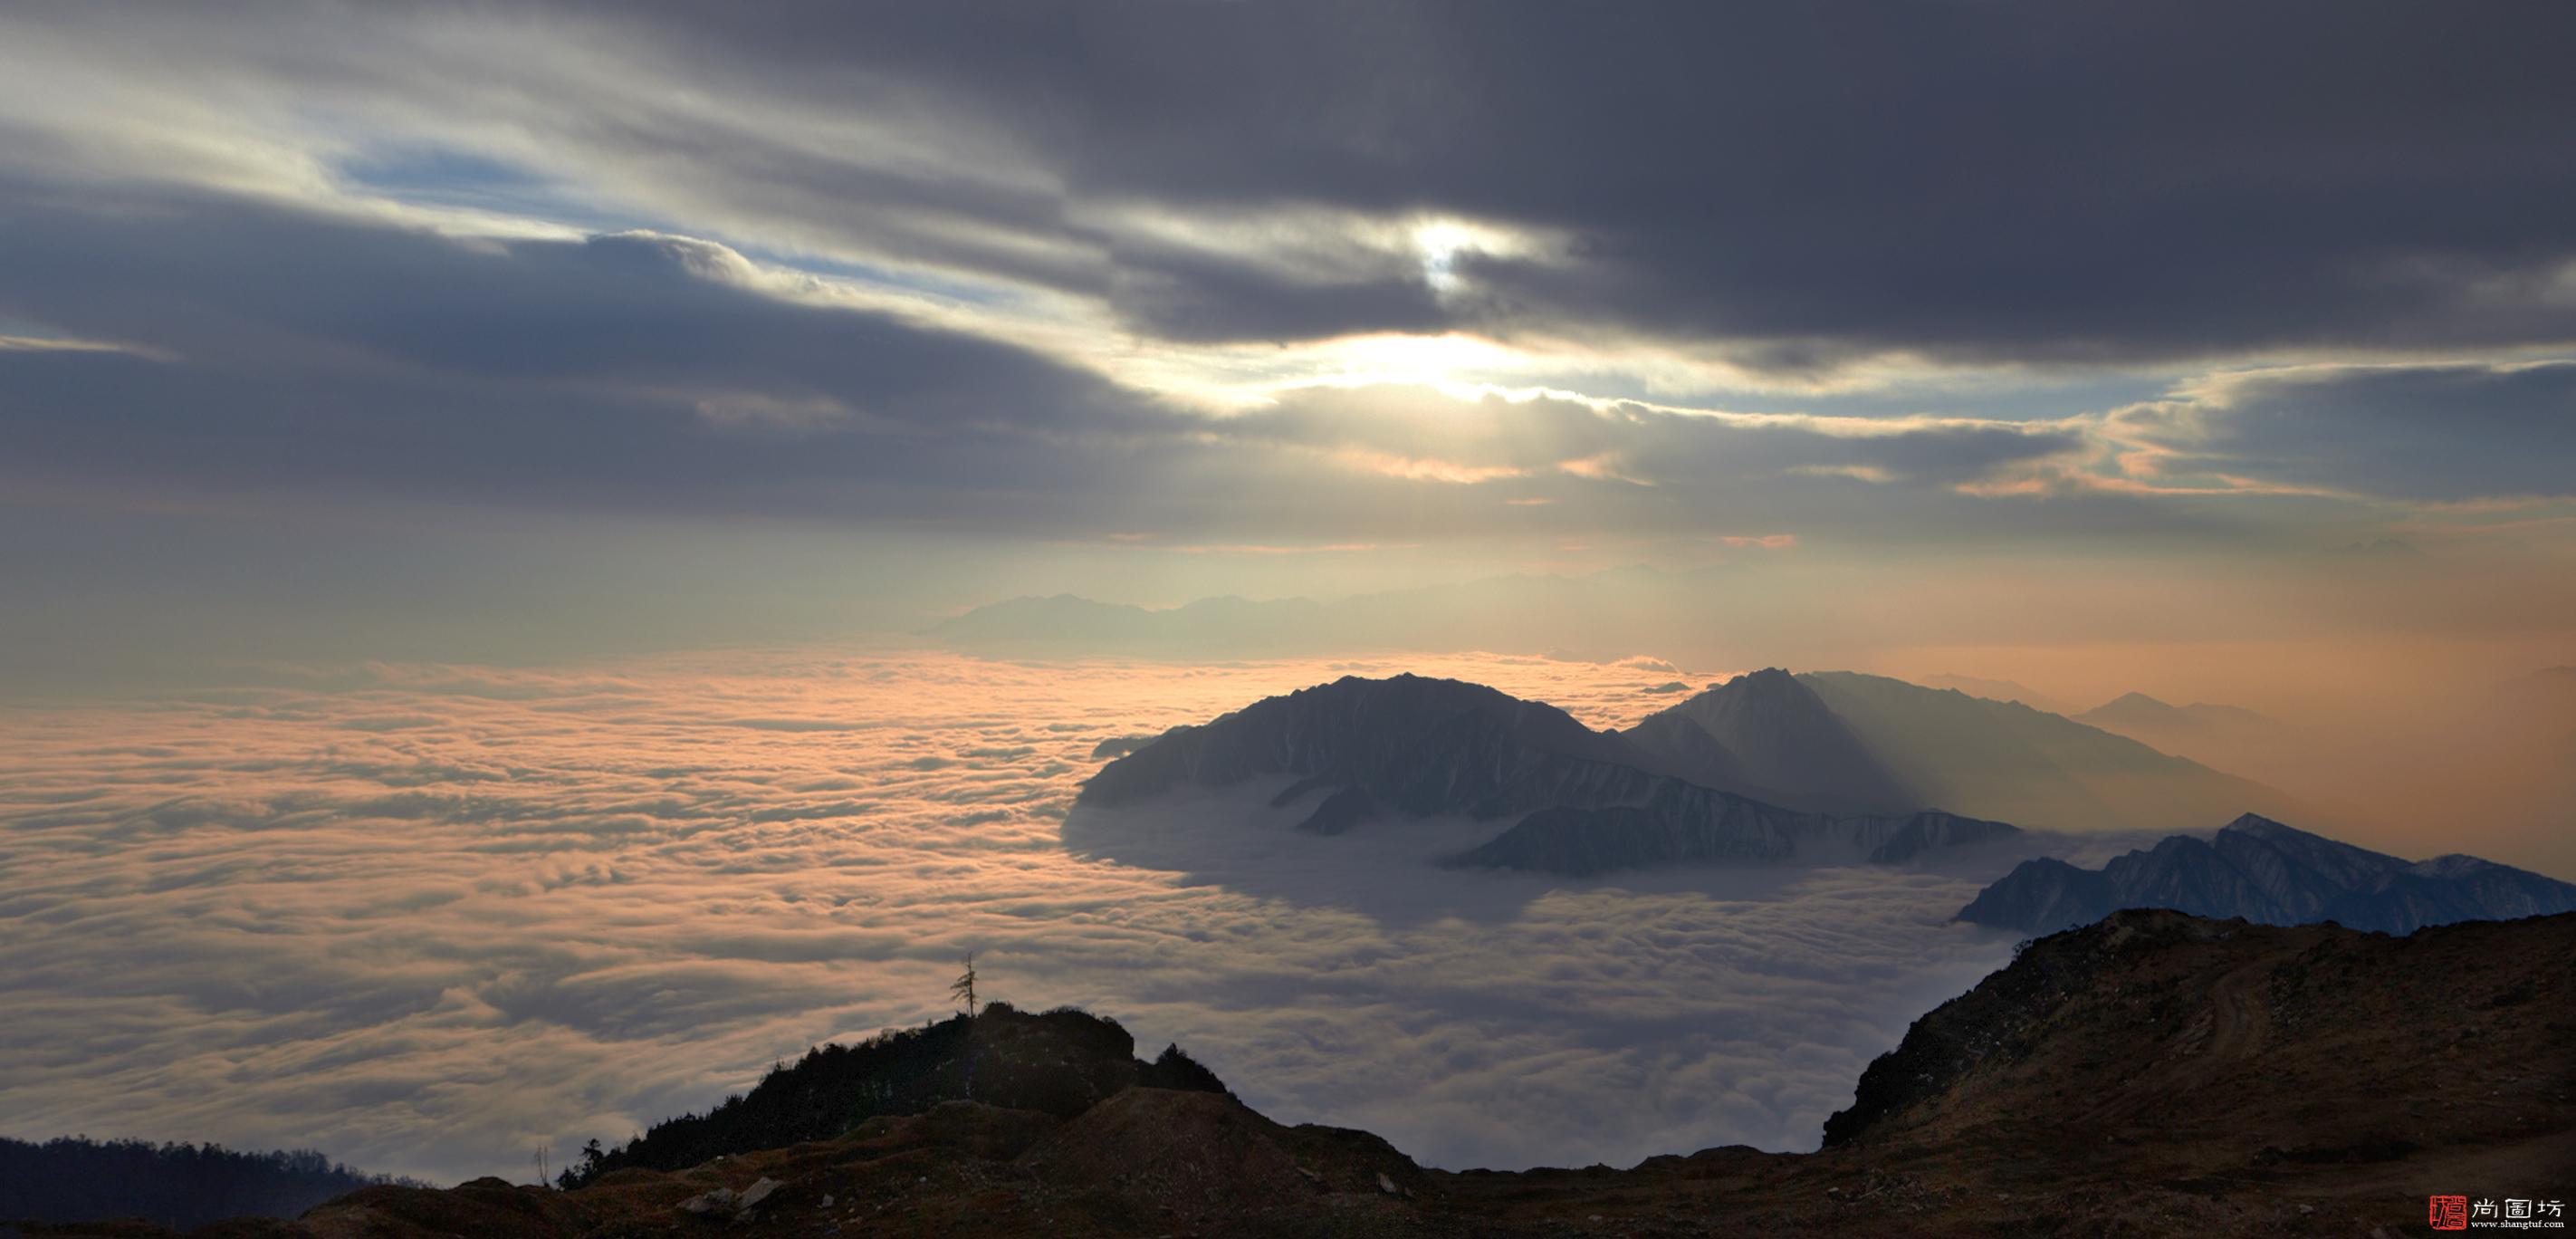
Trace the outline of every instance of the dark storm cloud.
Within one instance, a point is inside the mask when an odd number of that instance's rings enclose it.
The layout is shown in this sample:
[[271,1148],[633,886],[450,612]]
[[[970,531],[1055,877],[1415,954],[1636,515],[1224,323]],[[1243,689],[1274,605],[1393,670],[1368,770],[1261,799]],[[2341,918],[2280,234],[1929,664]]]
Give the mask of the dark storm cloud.
[[76,335],[93,335],[177,355],[195,371],[240,374],[285,369],[387,383],[449,376],[528,383],[612,383],[644,404],[756,397],[782,402],[834,400],[868,421],[945,428],[1073,429],[1152,420],[1142,402],[1090,374],[975,336],[909,326],[886,315],[801,304],[741,284],[757,275],[728,249],[680,237],[628,233],[559,240],[464,243],[422,232],[201,197],[171,198],[109,213],[55,207],[20,196],[0,226],[0,309]]
[[[1970,361],[2171,359],[2283,349],[2560,343],[2576,338],[2576,309],[2532,283],[2576,255],[2575,79],[2563,71],[2576,10],[2541,2],[2458,9],[2376,1],[2329,5],[1964,4],[1724,6],[1118,4],[954,6],[902,15],[797,4],[713,23],[692,6],[667,9],[658,38],[707,41],[748,62],[794,65],[817,77],[852,63],[893,74],[1006,128],[1039,135],[1077,201],[1148,201],[1176,210],[1336,209],[1380,215],[1443,212],[1564,234],[1563,254],[1458,256],[1471,291],[1440,314],[1458,326],[1633,332],[1720,345],[1751,364],[1802,370],[1892,350]],[[1423,328],[1436,305],[1426,285],[1379,270],[1348,277],[1146,256],[1118,307],[1135,329],[1195,340]]]
[[1410,332],[1439,331],[1454,325],[1431,286],[1417,274],[1393,274],[1361,281],[1292,282],[1259,267],[1214,256],[1168,253],[1132,255],[1142,261],[1121,261],[1110,299],[1125,325],[1162,338],[1194,342],[1306,339],[1338,335],[1355,329]]
[[1184,424],[1148,398],[1017,347],[854,309],[804,303],[745,286],[751,267],[724,248],[658,234],[474,243],[230,201],[174,197],[113,211],[56,209],[22,195],[0,223],[0,313],[137,350],[0,352],[0,435],[17,472],[217,486],[371,488],[574,503],[620,498],[685,508],[890,514],[914,511],[915,490],[951,485],[958,518],[992,491],[1047,491],[1082,483],[1082,437],[1172,430]]
[[2205,386],[2196,402],[2148,406],[2123,413],[2123,422],[2148,442],[2172,446],[2162,468],[2170,473],[2220,472],[2298,486],[2344,490],[2402,499],[2439,501],[2576,494],[2576,364],[2551,363],[2516,366],[2447,365],[2309,369],[2235,376]]

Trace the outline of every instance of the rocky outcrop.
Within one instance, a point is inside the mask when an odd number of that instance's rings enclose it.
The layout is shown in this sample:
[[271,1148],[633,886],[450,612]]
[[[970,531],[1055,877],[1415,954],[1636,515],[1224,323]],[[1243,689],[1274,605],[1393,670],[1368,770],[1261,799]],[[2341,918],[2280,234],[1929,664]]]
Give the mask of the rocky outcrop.
[[2431,859],[2373,879],[2366,887],[2344,894],[2325,907],[2317,917],[2354,928],[2404,935],[2422,927],[2471,920],[2502,920],[2576,910],[2576,887],[2541,875],[2464,855],[2453,854]]
[[1864,1071],[1851,1106],[1826,1121],[1825,1148],[1865,1147],[1874,1159],[1953,1155],[1970,1148],[2051,1165],[2052,1178],[2092,1164],[2124,1174],[2172,1173],[2184,1166],[2259,1183],[2293,1164],[2331,1166],[2354,1182],[2422,1150],[2433,1163],[2491,1153],[2502,1166],[2565,1144],[2569,1119],[2542,1115],[2576,1099],[2576,1028],[2557,1013],[2576,1009],[2576,915],[2459,923],[2392,938],[2332,925],[2268,926],[2137,908],[2028,944],[2009,966],[1916,1021],[1898,1046]]
[[1123,756],[1151,744],[1158,737],[1151,735],[1128,735],[1107,738],[1098,742],[1091,752],[1092,759],[1103,761]]
[[2464,855],[2415,863],[2341,843],[2248,813],[2206,840],[2179,835],[2111,860],[2100,871],[2084,871],[2050,858],[2025,862],[1982,892],[1958,914],[1964,922],[2044,934],[2097,920],[2120,908],[2168,908],[2205,916],[2288,926],[2330,920],[2357,928],[2403,933],[2428,925],[2475,919],[2503,919],[2576,910],[2576,886]]
[[2017,828],[2008,824],[1932,810],[1899,817],[1846,819],[1862,827],[1869,849],[1864,859],[1875,864],[1898,864],[1934,850],[1978,845],[2004,839],[2019,833]]
[[1325,835],[1341,834],[1376,816],[1378,812],[1377,802],[1363,787],[1345,787],[1325,797],[1312,813],[1298,824],[1298,830]]
[[2103,871],[2082,869],[2055,857],[2042,857],[2022,862],[2005,877],[1982,890],[1958,915],[1959,920],[1980,925],[2036,932],[2067,928],[2095,921],[2120,906]]
[[1893,1118],[1930,1104],[1959,1088],[1964,1080],[1989,1063],[2026,1059],[2050,1016],[2106,966],[2110,953],[2146,938],[2180,937],[2207,943],[2228,931],[2216,923],[2178,916],[2123,912],[2119,922],[2057,936],[2022,951],[2009,966],[1915,1021],[1898,1047],[1872,1061],[1856,1085],[1854,1105],[1827,1117],[1822,1141],[1828,1149],[1852,1143]]
[[1012,1110],[1070,1117],[1133,1085],[1225,1091],[1215,1076],[1173,1048],[1152,1064],[1138,1060],[1132,1036],[1115,1022],[1072,1009],[1027,1014],[1002,1003],[990,1003],[972,1020],[962,1015],[925,1028],[892,1030],[862,1043],[820,1047],[774,1070],[747,1094],[730,1098],[704,1113],[674,1117],[572,1169],[571,1181],[585,1182],[628,1168],[675,1170],[727,1155],[838,1136],[877,1120],[928,1112],[948,1102],[973,1101]]

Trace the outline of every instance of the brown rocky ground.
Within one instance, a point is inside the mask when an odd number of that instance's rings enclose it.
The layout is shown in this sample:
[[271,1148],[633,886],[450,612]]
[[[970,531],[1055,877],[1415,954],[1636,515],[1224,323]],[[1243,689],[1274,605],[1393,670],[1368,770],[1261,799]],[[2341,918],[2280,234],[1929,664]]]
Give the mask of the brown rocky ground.
[[[956,1101],[911,1116],[874,1118],[841,1138],[727,1157],[676,1172],[624,1168],[568,1193],[482,1180],[444,1191],[374,1187],[315,1209],[298,1222],[228,1222],[195,1233],[237,1239],[411,1239],[428,1236],[582,1239],[670,1236],[1242,1235],[1247,1236],[1653,1236],[1714,1234],[2013,1235],[2393,1235],[2425,1233],[2428,1194],[2560,1198],[2576,1193],[2576,915],[2445,926],[2398,939],[2323,926],[2279,928],[2128,911],[2033,945],[2011,966],[1916,1023],[1899,1049],[1873,1065],[1816,1154],[1772,1154],[1737,1147],[1655,1158],[1629,1170],[1425,1171],[1368,1133],[1274,1124],[1223,1093],[1131,1086],[1068,1118]],[[747,1210],[705,1200],[716,1188],[760,1196]],[[32,1233],[152,1235],[153,1230],[67,1227]]]

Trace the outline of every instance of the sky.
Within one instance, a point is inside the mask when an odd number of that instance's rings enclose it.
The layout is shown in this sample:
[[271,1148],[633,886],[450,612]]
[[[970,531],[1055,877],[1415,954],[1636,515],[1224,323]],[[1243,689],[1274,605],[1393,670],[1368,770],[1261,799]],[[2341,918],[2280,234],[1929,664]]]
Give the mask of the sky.
[[[1967,880],[1816,877],[1785,888],[1469,893],[1445,920],[1066,851],[1061,810],[1098,737],[1199,718],[1357,666],[1469,672],[1615,723],[1640,684],[1776,665],[2004,685],[2078,710],[2130,691],[2257,709],[2279,729],[2228,747],[2228,767],[2333,806],[2315,826],[2413,857],[2461,848],[2576,879],[2576,699],[2532,675],[2576,660],[2576,32],[2565,3],[1600,5],[1477,3],[345,4],[0,6],[0,803],[0,951],[14,984],[0,1058],[8,1130],[311,1144],[377,1169],[464,1175],[702,1104],[812,1041],[920,1019],[958,947],[981,943],[1028,997],[1100,1003],[1154,1041],[1179,1038],[1276,1115],[1371,1126],[1443,1164],[1627,1157],[1734,1140],[1793,1148],[1907,1019],[1993,966],[1998,944],[1941,925]],[[963,648],[946,622],[988,604],[1061,595],[1154,610],[1228,598],[1339,609],[1287,650],[1276,611],[1221,602],[1187,650]],[[1623,1119],[1581,1099],[1644,1085],[1695,1101]],[[1496,968],[1555,959],[1527,1005],[1495,1007]],[[1479,978],[1414,1014],[1418,957]],[[1406,1091],[1420,1061],[1449,1063],[1452,1096]]]
[[[1846,611],[1857,595],[2014,597],[2009,633],[1942,606],[1798,645],[1799,623],[1714,633],[1680,606],[1664,626],[1668,655],[2014,677],[2024,652],[2114,646],[2127,677],[2036,668],[2088,698],[2142,686],[2209,696],[2268,657],[2184,658],[2214,641],[2351,643],[2348,662],[2405,651],[2491,679],[2567,661],[2576,547],[2576,223],[2563,5],[2502,4],[2470,20],[2427,6],[1800,5],[1787,10],[1123,2],[1104,5],[692,5],[19,7],[0,18],[0,547],[10,686],[59,695],[279,657],[511,659],[913,629],[984,602],[1054,592],[1161,607],[1215,595],[1327,597],[1503,576],[1743,568],[1791,615]],[[2153,633],[2103,637],[2148,592]],[[1911,665],[1925,646],[1980,665]]]

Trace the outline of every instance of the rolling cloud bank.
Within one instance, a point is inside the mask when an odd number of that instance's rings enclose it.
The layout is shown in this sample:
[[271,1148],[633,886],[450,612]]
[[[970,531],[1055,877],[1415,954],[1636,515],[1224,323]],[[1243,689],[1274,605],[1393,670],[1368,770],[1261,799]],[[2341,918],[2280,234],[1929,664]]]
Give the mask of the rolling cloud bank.
[[[1438,823],[1323,841],[1227,800],[1123,826],[1151,868],[1064,846],[1059,827],[1102,739],[1154,731],[1365,665],[1274,663],[1187,669],[1116,663],[1021,665],[937,655],[776,654],[660,659],[548,672],[381,665],[335,673],[278,673],[264,686],[116,706],[8,713],[0,913],[13,934],[0,1100],[15,1135],[74,1131],[319,1145],[356,1164],[439,1178],[518,1170],[539,1146],[565,1153],[740,1090],[777,1057],[938,1013],[958,955],[976,950],[993,992],[1028,1008],[1070,1002],[1117,1013],[1147,1041],[1179,1040],[1279,1115],[1368,1126],[1438,1165],[1586,1164],[1730,1142],[1800,1149],[1909,1020],[2001,962],[2011,936],[1945,922],[2014,856],[1985,857],[1956,872],[1878,867],[1746,874],[1701,869],[1587,883],[1393,865],[1447,845]],[[1628,724],[1667,704],[1671,666],[1467,657],[1406,662],[1561,703],[1596,725]]]

